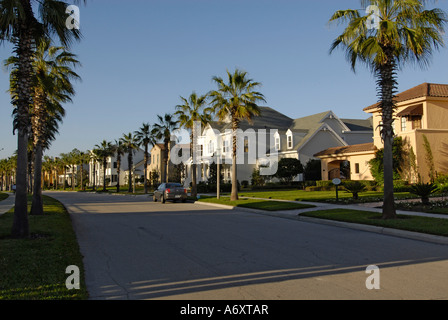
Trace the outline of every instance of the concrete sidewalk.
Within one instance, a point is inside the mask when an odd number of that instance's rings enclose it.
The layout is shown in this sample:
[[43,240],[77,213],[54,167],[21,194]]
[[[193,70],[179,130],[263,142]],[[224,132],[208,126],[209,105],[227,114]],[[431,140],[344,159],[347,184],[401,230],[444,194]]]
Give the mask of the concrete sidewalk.
[[8,193],[9,197],[6,199],[2,201],[0,201],[0,216],[4,214],[14,207],[15,203],[15,194],[11,193]]

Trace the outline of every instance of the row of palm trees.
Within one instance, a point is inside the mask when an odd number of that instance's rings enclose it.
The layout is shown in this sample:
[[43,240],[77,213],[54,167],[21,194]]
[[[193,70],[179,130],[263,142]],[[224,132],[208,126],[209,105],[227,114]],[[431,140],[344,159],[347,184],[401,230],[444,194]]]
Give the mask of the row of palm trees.
[[[227,71],[227,81],[215,76],[213,80],[218,88],[200,96],[194,91],[188,98],[180,97],[181,104],[177,105],[173,114],[167,113],[163,115],[157,115],[157,122],[152,125],[145,123],[135,132],[124,135],[113,143],[105,140],[95,146],[94,152],[103,164],[103,180],[107,176],[105,172],[108,158],[116,154],[118,171],[120,168],[120,160],[124,152],[128,154],[128,168],[130,175],[133,164],[132,156],[135,150],[141,146],[144,150],[144,183],[145,193],[148,193],[147,171],[150,147],[154,146],[157,142],[163,143],[163,158],[162,182],[168,182],[172,133],[182,127],[190,132],[190,148],[192,157],[194,148],[197,148],[197,136],[202,133],[196,131],[195,123],[205,125],[217,117],[220,122],[230,118],[234,132],[238,130],[240,122],[244,120],[251,120],[253,116],[258,116],[261,112],[256,102],[265,101],[263,94],[255,90],[261,84],[248,78],[247,72],[236,69],[233,73]],[[236,150],[237,146],[236,134],[233,138],[232,190],[231,199],[238,199],[237,184]],[[191,170],[192,184],[191,193],[192,197],[197,197],[197,178],[196,161],[192,161]],[[105,179],[103,185],[104,191],[106,187]],[[129,184],[129,192],[131,192],[131,184]],[[118,181],[117,189],[120,183]]]
[[[81,36],[80,30],[66,27],[66,9],[69,4],[62,1],[50,0],[0,0],[0,43],[7,42],[13,44],[15,57],[8,60],[11,70],[11,89],[12,103],[14,107],[14,131],[17,135],[16,187],[16,191],[12,237],[21,238],[29,236],[29,230],[27,206],[27,169],[29,165],[28,148],[31,134],[34,142],[35,152],[35,166],[41,166],[39,162],[41,151],[49,145],[44,142],[44,136],[49,142],[57,131],[57,124],[63,116],[61,104],[67,102],[74,93],[69,81],[78,76],[63,68],[79,63],[66,51],[73,40],[79,40]],[[37,189],[33,201],[33,214],[43,214],[42,199]],[[49,43],[56,39],[64,52],[62,56],[55,53],[61,49],[50,50]],[[37,61],[46,48],[48,49],[42,61]],[[60,68],[55,66],[58,62],[64,63]],[[55,55],[62,59],[59,62]],[[38,175],[40,170],[34,170]],[[47,64],[44,60],[51,63]]]

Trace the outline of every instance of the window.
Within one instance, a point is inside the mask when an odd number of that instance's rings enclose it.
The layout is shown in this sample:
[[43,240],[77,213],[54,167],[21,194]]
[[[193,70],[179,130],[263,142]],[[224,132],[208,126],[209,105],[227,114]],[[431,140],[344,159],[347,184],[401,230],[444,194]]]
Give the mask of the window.
[[407,119],[404,117],[402,117],[401,120],[401,129],[402,133],[404,131],[406,131],[407,123]]
[[275,139],[275,150],[278,151],[280,150],[280,139],[281,138],[277,137]]
[[412,121],[412,129],[421,129],[422,127],[421,123],[422,121],[422,116],[412,116],[410,120]]
[[209,141],[209,147],[208,145],[209,151],[208,149],[209,154],[212,154],[214,151],[214,145],[212,140]]
[[225,153],[229,152],[228,143],[227,139],[226,141],[225,139],[223,142],[222,152]]
[[292,136],[290,135],[287,136],[287,141],[288,149],[292,149],[293,145],[292,144]]
[[358,174],[360,173],[360,164],[359,163],[355,163],[355,173]]
[[117,162],[114,162],[113,164],[113,168],[116,169],[117,169]]
[[244,153],[248,153],[249,144],[248,143],[248,138],[245,138],[244,141]]

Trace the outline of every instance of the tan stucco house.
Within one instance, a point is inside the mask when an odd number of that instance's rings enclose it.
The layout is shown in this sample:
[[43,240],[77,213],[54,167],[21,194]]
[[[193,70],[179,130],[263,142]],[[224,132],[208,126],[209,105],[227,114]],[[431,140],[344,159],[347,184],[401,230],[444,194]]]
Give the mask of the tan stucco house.
[[[424,136],[426,136],[430,144],[434,158],[435,171],[439,174],[448,174],[448,84],[440,84],[424,83],[401,93],[396,96],[396,107],[393,127],[395,135],[402,137],[415,154],[419,175],[424,182],[429,181],[429,172],[426,163],[426,151],[424,147]],[[368,163],[374,156],[376,151],[384,147],[380,136],[381,112],[377,103],[364,109],[365,112],[372,114],[374,132],[373,137],[373,143],[337,148],[326,149],[314,155],[322,160],[322,176],[324,180],[330,180],[340,175],[340,167],[342,163],[349,164],[349,179],[354,180],[373,180]],[[410,177],[411,182],[415,182],[418,177]]]

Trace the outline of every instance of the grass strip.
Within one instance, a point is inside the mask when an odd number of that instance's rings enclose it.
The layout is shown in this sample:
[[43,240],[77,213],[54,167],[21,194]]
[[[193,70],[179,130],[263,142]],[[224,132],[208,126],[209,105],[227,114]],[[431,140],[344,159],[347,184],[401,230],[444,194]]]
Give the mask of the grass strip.
[[0,201],[6,200],[9,196],[8,194],[4,193],[0,193]]
[[215,197],[202,197],[198,200],[201,202],[205,202],[226,205],[236,207],[240,207],[256,209],[267,211],[278,211],[289,210],[311,208],[315,206],[309,205],[305,204],[288,202],[277,201],[263,200],[252,199],[242,198],[236,201],[231,201],[229,197],[223,197],[219,199]]
[[372,212],[342,209],[334,209],[330,210],[322,210],[303,213],[300,215],[303,216],[338,221],[376,226],[416,232],[448,237],[448,219],[444,219],[405,215],[398,215],[398,219],[392,220],[385,220],[381,219],[381,214],[376,212]]
[[[254,197],[271,199],[295,201],[326,202],[335,202],[336,198],[336,191],[311,191],[299,190],[295,190],[255,191],[245,191],[238,193],[242,197]],[[354,201],[351,193],[340,190],[338,196],[340,204],[360,202],[373,202],[382,201],[384,195],[383,192],[370,191],[359,193],[359,201]],[[396,192],[393,196],[397,199],[405,199],[415,197],[408,192]]]
[[[13,210],[0,217],[0,300],[85,300],[88,296],[84,281],[84,272],[82,258],[69,215],[64,206],[59,201],[43,195],[45,215],[41,216],[29,216],[29,222],[31,236],[27,239],[11,239],[10,234],[13,221]],[[80,268],[80,290],[68,290],[65,283],[70,274],[66,274],[66,268],[72,264]]]

